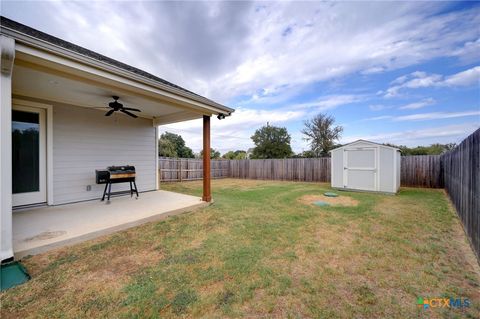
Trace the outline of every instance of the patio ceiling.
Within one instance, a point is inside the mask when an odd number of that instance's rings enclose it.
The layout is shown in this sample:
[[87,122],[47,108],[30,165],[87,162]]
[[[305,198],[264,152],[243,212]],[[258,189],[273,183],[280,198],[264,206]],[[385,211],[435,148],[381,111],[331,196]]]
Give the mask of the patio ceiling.
[[2,67],[14,61],[12,87],[14,96],[46,100],[79,106],[93,108],[102,107],[111,101],[111,96],[116,95],[128,106],[142,110],[140,116],[153,119],[153,125],[159,125],[216,115],[229,115],[235,110],[225,106],[142,70],[42,32],[4,17],[0,17],[2,22],[0,30],[5,39],[14,39],[13,52],[2,51]]
[[[12,80],[12,92],[14,96],[31,98],[62,103],[89,108],[99,108],[106,107],[112,100],[113,95],[120,96],[120,102],[126,106],[140,109],[138,116],[151,119],[158,118],[157,124],[165,124],[180,121],[201,118],[203,114],[197,110],[193,111],[186,107],[167,99],[163,99],[159,96],[155,97],[149,96],[128,90],[120,83],[116,85],[105,79],[84,78],[39,65],[28,63],[16,58],[14,66]],[[108,109],[99,109],[99,112],[106,112]]]

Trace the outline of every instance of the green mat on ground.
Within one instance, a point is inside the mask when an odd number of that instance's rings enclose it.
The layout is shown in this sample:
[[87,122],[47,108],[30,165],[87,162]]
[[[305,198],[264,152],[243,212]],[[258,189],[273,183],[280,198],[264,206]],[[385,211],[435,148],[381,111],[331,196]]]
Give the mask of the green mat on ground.
[[25,269],[19,262],[15,261],[14,262],[3,264],[1,266],[1,277],[0,281],[1,287],[1,292],[7,289],[21,284],[29,280],[30,276]]
[[320,201],[316,201],[315,200],[314,205],[319,206],[330,206],[330,204],[326,202]]
[[338,194],[337,194],[333,192],[325,192],[324,195],[328,197],[338,197]]

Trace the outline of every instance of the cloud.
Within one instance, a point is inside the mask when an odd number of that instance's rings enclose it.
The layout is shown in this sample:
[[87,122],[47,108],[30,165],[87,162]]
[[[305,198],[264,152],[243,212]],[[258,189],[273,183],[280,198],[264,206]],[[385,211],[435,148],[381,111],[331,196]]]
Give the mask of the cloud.
[[471,110],[473,111],[457,112],[441,112],[425,113],[415,114],[403,116],[393,117],[392,119],[395,121],[421,121],[430,120],[445,119],[463,117],[476,116],[480,116],[480,110]]
[[[340,82],[348,76],[359,76],[363,79],[368,76],[414,66],[439,58],[454,58],[460,63],[472,65],[480,60],[480,6],[468,6],[464,9],[453,10],[451,4],[440,2],[364,2],[220,2],[206,1],[182,2],[148,1],[139,2],[111,1],[26,2],[2,1],[2,15],[137,67],[203,95],[237,108],[233,117],[220,122],[214,119],[212,123],[213,146],[223,150],[251,147],[250,137],[254,130],[268,121],[277,125],[287,125],[292,121],[297,121],[315,111],[331,110],[349,104],[369,100],[366,96],[339,93],[330,84]],[[404,90],[426,87],[453,87],[470,85],[478,81],[479,66],[453,75],[444,75],[416,72],[398,78],[390,84],[391,91],[381,93],[397,95]],[[182,133],[191,147],[198,151],[201,146],[201,121],[176,124],[170,128]],[[426,113],[433,119],[456,117],[451,113]],[[370,110],[384,110],[392,106],[378,104],[369,106]],[[420,116],[396,121],[418,121],[427,119]],[[321,98],[310,98],[320,91],[327,95]],[[291,132],[297,144],[301,137],[295,132]],[[419,104],[411,103],[408,109],[417,109]],[[395,121],[392,115],[383,120]]]
[[[235,150],[240,149],[245,150],[254,147],[253,143],[250,138],[257,129],[267,124],[284,127],[294,122],[300,122],[304,119],[319,111],[319,107],[326,109],[334,108],[357,100],[361,98],[360,96],[341,95],[343,96],[330,96],[314,102],[308,103],[294,107],[282,108],[273,110],[259,109],[254,109],[241,107],[236,109],[232,116],[220,121],[212,117],[211,131],[212,139],[212,147],[224,153],[230,150]],[[194,120],[192,121],[182,122],[158,127],[161,133],[168,131],[182,135],[186,141],[188,146],[192,148],[195,152],[200,152],[202,145],[202,120]],[[292,149],[296,152],[308,149],[307,143],[303,140],[303,136],[299,130],[290,130]],[[340,125],[347,127],[344,123]]]
[[[238,108],[232,115],[223,120],[219,120],[212,118],[211,128],[212,142],[212,147],[223,152],[240,149],[246,150],[254,146],[250,138],[254,131],[267,123],[277,126],[284,126],[289,122],[301,119],[306,113],[302,110],[259,110],[244,108]],[[193,120],[159,127],[161,133],[167,131],[173,132],[182,135],[186,141],[188,146],[198,153],[202,147],[202,120]]]
[[417,71],[410,74],[399,77],[392,82],[394,85],[388,88],[384,96],[388,98],[394,97],[399,95],[399,91],[406,88],[413,89],[431,87],[447,87],[468,86],[480,83],[480,66],[477,66],[470,69],[448,76],[444,76],[437,74],[428,74],[424,72]]
[[391,119],[394,117],[390,115],[384,115],[382,116],[378,116],[365,119],[363,120],[368,121],[375,121],[380,120]]
[[[5,2],[2,6],[2,14],[96,51],[141,68],[198,93],[225,103],[244,95],[247,100],[257,95],[262,98],[275,97],[274,102],[285,101],[311,88],[312,84],[339,78],[358,73],[368,74],[385,72],[417,64],[439,57],[455,57],[466,60],[478,59],[480,12],[479,6],[457,11],[448,11],[448,3],[387,2],[372,2],[367,5],[361,2],[165,2],[154,1],[136,2],[73,2]],[[38,16],[52,17],[39,20]]]
[[368,68],[365,70],[361,71],[361,74],[366,75],[381,73],[386,71],[387,69],[384,67],[378,66],[374,66],[369,68]]
[[397,78],[393,81],[392,80],[391,84],[400,84],[404,83],[408,79],[408,75],[405,75],[401,76]]
[[478,40],[464,42],[464,45],[456,49],[453,54],[459,57],[461,62],[465,64],[470,64],[475,62],[478,61],[480,53],[480,38],[476,39]]
[[461,117],[480,116],[480,110],[469,110],[471,111],[457,112],[440,112],[424,113],[420,113],[402,116],[398,116],[386,115],[368,118],[363,120],[366,121],[390,120],[393,121],[423,121],[443,119],[457,118]]
[[417,109],[432,105],[436,103],[436,101],[432,98],[426,98],[421,101],[407,104],[408,105],[400,106],[399,109],[404,110],[413,109]]
[[369,109],[372,111],[379,111],[392,108],[392,106],[388,106],[381,104],[376,104],[374,105],[369,105]]
[[[427,18],[423,15],[430,10],[422,6],[409,7],[405,6],[396,6],[398,17],[391,8],[383,8],[380,2],[368,7],[373,10],[371,14],[351,3],[346,6],[342,3],[333,5],[329,4],[309,3],[300,5],[296,2],[294,8],[292,4],[282,4],[268,5],[260,16],[264,22],[255,27],[257,34],[254,48],[246,58],[234,71],[223,76],[219,82],[230,85],[228,92],[251,95],[259,87],[273,88],[282,87],[284,92],[313,83],[338,78],[360,71],[368,74],[382,72],[422,62],[440,56],[450,56],[455,49],[466,43],[459,39],[466,35],[452,29],[457,29],[459,16],[447,15]],[[286,21],[292,30],[288,37],[288,41],[281,35]],[[392,21],[388,21],[378,17],[383,9],[383,14],[391,15]],[[470,40],[478,38],[478,32],[474,32],[467,36]],[[445,30],[451,30],[451,35],[443,37]],[[298,7],[314,7],[310,10],[299,10]],[[350,14],[356,11],[355,19],[350,19]],[[462,44],[452,44],[459,40]],[[452,37],[453,33],[460,38]]]
[[470,69],[447,77],[446,78],[441,85],[448,86],[467,86],[475,84],[479,85],[480,83],[480,66],[476,66],[476,67]]
[[435,143],[458,143],[480,127],[478,122],[473,123],[469,123],[441,126],[422,129],[391,132],[384,132],[376,134],[368,135],[345,136],[341,141],[341,143],[348,143],[359,139],[363,139],[381,143],[391,143],[399,145],[413,146],[424,145],[429,145]]
[[291,105],[287,107],[290,109],[314,109],[314,111],[324,111],[328,110],[333,109],[339,106],[346,105],[363,101],[367,96],[361,95],[341,94],[343,95],[333,95],[325,96],[319,99],[313,101]]

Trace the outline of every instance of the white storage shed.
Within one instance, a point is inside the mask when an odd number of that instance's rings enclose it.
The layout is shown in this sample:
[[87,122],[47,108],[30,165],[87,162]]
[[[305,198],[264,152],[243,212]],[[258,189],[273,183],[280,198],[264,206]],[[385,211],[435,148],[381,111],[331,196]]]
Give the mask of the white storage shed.
[[358,140],[351,143],[335,149],[331,151],[331,184],[333,188],[355,190],[370,191],[386,193],[396,193],[400,186],[400,168],[401,164],[400,149],[364,140]]

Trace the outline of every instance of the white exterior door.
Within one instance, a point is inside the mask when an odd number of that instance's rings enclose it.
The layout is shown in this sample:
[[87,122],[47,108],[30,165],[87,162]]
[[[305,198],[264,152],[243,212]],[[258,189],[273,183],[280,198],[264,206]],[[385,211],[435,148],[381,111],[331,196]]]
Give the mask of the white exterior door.
[[17,206],[41,203],[47,202],[46,194],[47,192],[46,177],[46,113],[45,109],[14,105],[12,111],[12,198],[13,206]]
[[344,149],[344,187],[346,188],[364,190],[373,191],[377,190],[377,148],[373,147],[372,148],[366,147],[361,147],[359,148]]

